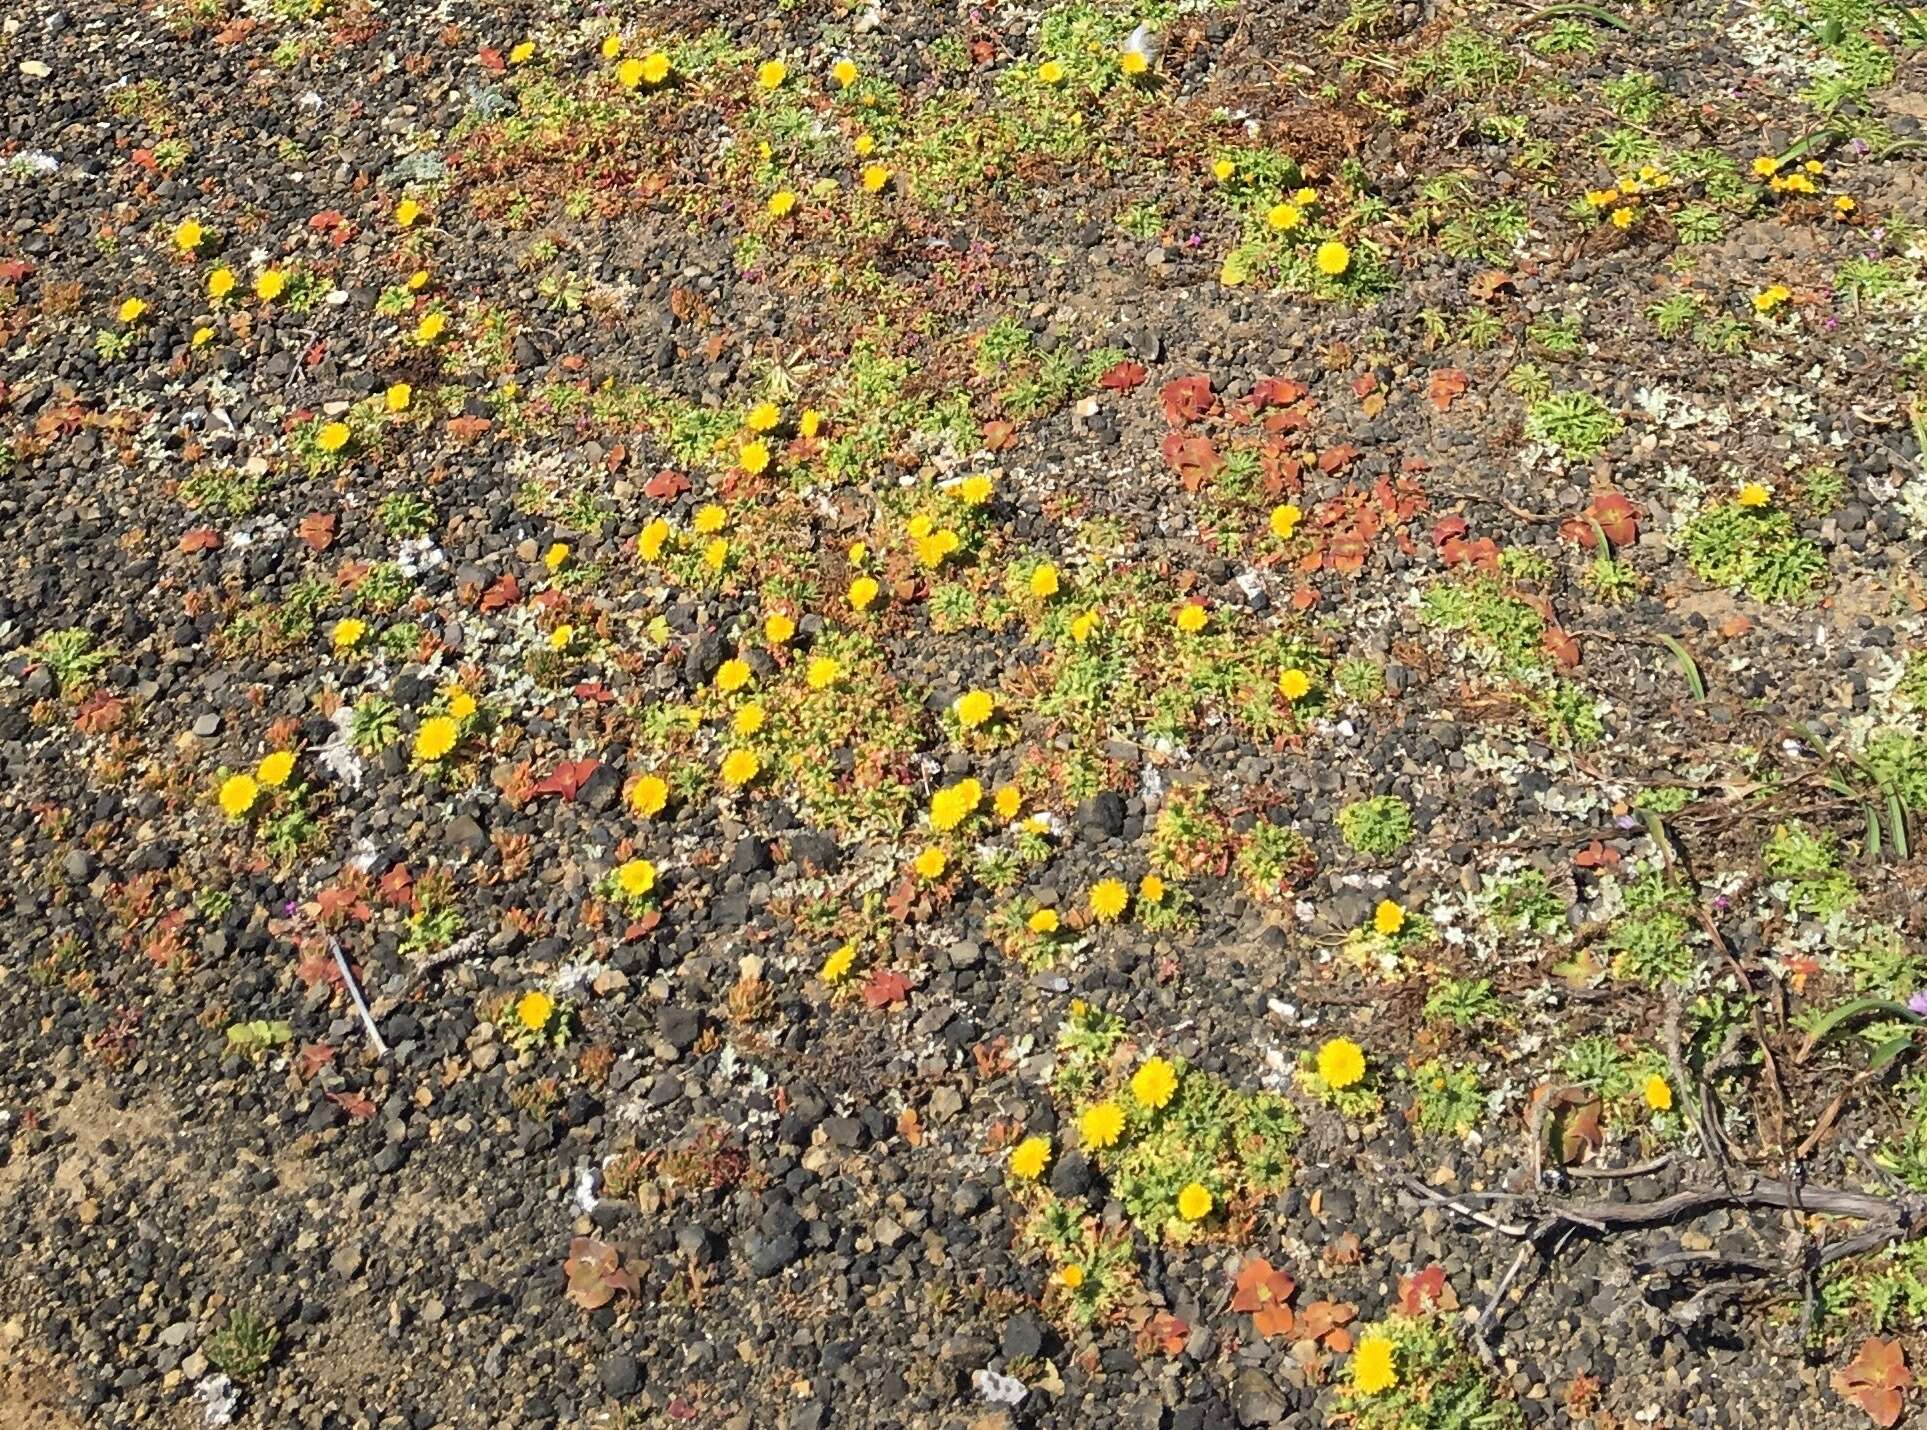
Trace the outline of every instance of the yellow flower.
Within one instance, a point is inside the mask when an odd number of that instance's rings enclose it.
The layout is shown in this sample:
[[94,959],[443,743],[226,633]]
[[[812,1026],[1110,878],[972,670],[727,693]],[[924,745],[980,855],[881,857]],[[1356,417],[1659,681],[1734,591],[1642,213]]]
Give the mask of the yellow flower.
[[1008,784],[998,788],[993,798],[993,807],[998,817],[1006,821],[1014,819],[1021,810],[1023,798],[1022,792],[1017,786]]
[[567,561],[572,551],[567,543],[555,542],[544,552],[543,563],[551,573],[557,572]]
[[130,325],[138,322],[148,310],[148,303],[137,297],[129,297],[118,304],[117,315],[122,323]]
[[866,192],[875,193],[883,189],[888,183],[891,176],[890,168],[876,162],[866,166],[861,172],[861,185]]
[[525,64],[532,58],[535,51],[535,46],[533,41],[525,39],[511,48],[508,57],[510,63],[517,65]]
[[1638,210],[1636,205],[1617,208],[1610,216],[1610,222],[1616,227],[1622,229],[1628,228],[1637,220]]
[[1175,1093],[1178,1079],[1174,1065],[1164,1058],[1153,1056],[1142,1063],[1130,1079],[1130,1089],[1135,1100],[1147,1108],[1158,1109],[1168,1105]]
[[1119,55],[1119,67],[1126,76],[1136,77],[1145,74],[1149,66],[1148,60],[1145,54],[1135,49],[1126,49]]
[[728,539],[719,537],[707,543],[702,554],[703,563],[712,570],[720,571],[727,561],[729,549]]
[[173,234],[173,240],[177,247],[184,252],[191,252],[198,248],[203,240],[204,234],[202,225],[192,217],[181,221],[176,227]]
[[1047,60],[1039,66],[1037,72],[1037,78],[1044,84],[1053,86],[1062,82],[1065,76],[1065,70],[1062,64],[1054,60]]
[[1337,240],[1327,240],[1319,245],[1314,256],[1314,262],[1319,272],[1330,277],[1336,277],[1345,273],[1351,264],[1351,251],[1344,243]]
[[1027,926],[1032,933],[1045,936],[1057,933],[1061,925],[1060,917],[1054,908],[1041,908],[1034,911],[1027,920]]
[[397,382],[388,387],[384,395],[384,402],[387,410],[391,413],[401,413],[409,407],[412,397],[412,386],[405,382]]
[[743,471],[750,475],[756,475],[766,470],[770,462],[770,454],[768,446],[760,438],[741,445],[738,452],[738,464]]
[[1281,202],[1271,207],[1266,214],[1266,221],[1269,227],[1278,232],[1289,232],[1299,227],[1302,222],[1302,213],[1298,207],[1288,202]]
[[333,628],[332,641],[336,649],[341,650],[351,649],[361,641],[366,631],[365,621],[354,617],[347,617],[337,622]]
[[954,706],[956,717],[965,730],[979,728],[991,719],[995,711],[995,698],[990,692],[982,690],[972,690],[959,697]]
[[773,645],[782,645],[787,643],[795,634],[795,621],[783,612],[772,612],[766,616],[763,627],[765,638]]
[[295,762],[294,754],[286,751],[275,751],[266,755],[258,764],[255,777],[261,785],[271,788],[277,788],[285,784],[292,772]]
[[564,624],[555,628],[550,634],[548,640],[551,649],[558,652],[566,650],[573,641],[575,633],[572,625]]
[[459,686],[452,686],[446,693],[447,709],[450,716],[458,721],[464,721],[474,715],[477,709],[477,703],[474,697]]
[[641,63],[641,76],[644,82],[653,87],[661,84],[671,75],[672,63],[668,55],[658,50],[645,56]]
[[418,730],[414,745],[414,752],[417,759],[425,761],[437,761],[453,751],[459,737],[458,722],[449,716],[433,716],[423,721]]
[[1105,879],[1091,887],[1088,898],[1091,913],[1098,922],[1107,924],[1116,921],[1123,913],[1128,904],[1129,892],[1123,883],[1115,879]]
[[866,133],[860,135],[853,141],[853,149],[858,158],[866,158],[874,152],[876,142],[873,135]]
[[1759,508],[1767,506],[1771,500],[1771,492],[1765,485],[1757,482],[1747,482],[1740,487],[1736,500],[1740,506],[1751,508]]
[[440,312],[430,312],[421,318],[415,329],[414,338],[417,344],[425,346],[434,342],[442,333],[446,324],[446,317]]
[[1318,201],[1318,194],[1315,188],[1307,187],[1302,187],[1292,193],[1292,201],[1302,208],[1311,206]]
[[1227,182],[1236,174],[1236,164],[1228,159],[1221,158],[1214,161],[1212,168],[1213,174],[1218,182]]
[[848,977],[855,959],[855,949],[850,943],[844,943],[827,955],[820,968],[820,976],[823,982],[830,985],[838,984]]
[[422,212],[421,206],[411,198],[405,198],[397,204],[394,214],[396,222],[403,228],[411,227],[419,218]]
[[1086,611],[1074,617],[1070,625],[1070,633],[1074,643],[1083,644],[1096,629],[1099,617],[1095,611]]
[[806,439],[814,439],[820,430],[823,422],[822,414],[814,409],[806,409],[799,418],[798,429],[800,435]]
[[631,810],[641,817],[652,817],[662,812],[667,803],[669,792],[667,782],[655,774],[644,774],[637,778],[629,790],[628,801]]
[[846,88],[853,84],[858,76],[857,66],[848,57],[836,60],[831,69],[831,76],[840,87]]
[[1356,1348],[1352,1372],[1353,1384],[1360,1394],[1373,1397],[1399,1384],[1395,1364],[1395,1347],[1389,1339],[1381,1335],[1370,1335],[1360,1341]]
[[977,474],[966,478],[958,485],[959,495],[968,506],[975,507],[983,505],[990,500],[994,492],[994,483],[992,478],[986,475]]
[[325,424],[319,430],[316,437],[317,444],[324,452],[332,454],[341,451],[349,442],[352,434],[348,426],[339,420]]
[[876,600],[880,590],[877,581],[868,576],[860,576],[851,582],[848,591],[848,599],[853,609],[859,612],[867,610]]
[[270,302],[279,297],[285,289],[287,281],[286,275],[281,269],[269,268],[257,275],[253,285],[253,290],[257,298],[265,302]]
[[1032,1136],[1021,1141],[1013,1150],[1009,1158],[1009,1167],[1012,1174],[1026,1180],[1035,1179],[1041,1175],[1049,1163],[1051,1150],[1048,1139],[1041,1136]]
[[1762,155],[1754,159],[1751,164],[1752,173],[1758,178],[1769,178],[1775,174],[1780,166],[1780,161],[1777,157]]
[[612,32],[601,41],[599,48],[601,56],[606,59],[615,59],[622,53],[623,41],[619,32]]
[[765,90],[773,90],[781,86],[787,77],[787,66],[783,61],[774,59],[765,62],[759,66],[756,76],[758,85]]
[[619,84],[626,89],[636,89],[642,84],[644,76],[644,66],[642,60],[633,57],[622,60],[616,71],[616,77]]
[[547,1026],[554,1012],[554,999],[548,994],[538,990],[532,990],[522,995],[516,1004],[515,1013],[517,1021],[530,1032],[539,1033]]
[[774,429],[781,421],[781,410],[775,403],[765,401],[752,406],[745,419],[745,425],[753,431],[764,432]]
[[730,752],[723,760],[721,766],[721,776],[725,783],[733,788],[740,788],[754,779],[760,770],[760,759],[753,751],[739,748]]
[[1648,1108],[1656,1112],[1669,1111],[1673,1105],[1673,1096],[1670,1086],[1665,1078],[1656,1073],[1645,1078],[1642,1091],[1643,1100]]
[[666,520],[659,517],[647,523],[638,535],[637,544],[638,553],[643,560],[653,561],[658,558],[670,534],[670,527]]
[[259,786],[252,776],[241,773],[232,775],[224,780],[218,789],[218,801],[223,812],[233,819],[243,818],[253,807],[259,795]]
[[719,689],[727,693],[740,689],[749,682],[752,674],[751,668],[747,662],[739,658],[732,658],[722,662],[717,671],[715,682]]
[[411,291],[419,291],[425,287],[431,279],[428,271],[424,269],[419,269],[412,272],[406,282],[406,287]]
[[759,732],[766,722],[766,712],[760,704],[749,702],[737,711],[732,718],[731,726],[733,733],[739,737],[747,738]]
[[640,899],[651,893],[656,885],[657,871],[652,862],[642,858],[632,858],[620,865],[616,872],[617,883],[623,895],[632,899]]
[[1032,596],[1040,600],[1047,600],[1057,594],[1060,588],[1059,575],[1056,567],[1049,563],[1043,563],[1036,567],[1030,575],[1028,586]]
[[1191,1182],[1178,1193],[1177,1205],[1180,1216],[1189,1221],[1198,1221],[1209,1215],[1214,1205],[1214,1199],[1208,1188],[1197,1182]]
[[1388,898],[1378,902],[1375,908],[1373,918],[1373,926],[1379,934],[1389,937],[1396,934],[1403,928],[1406,921],[1406,913],[1398,903]]
[[234,288],[236,280],[233,270],[225,265],[214,269],[208,274],[207,291],[210,298],[217,301],[226,297]]
[[1107,1100],[1094,1104],[1083,1112],[1079,1121],[1080,1139],[1086,1147],[1107,1148],[1116,1144],[1122,1134],[1125,1123],[1124,1109],[1115,1101]]
[[1852,197],[1845,195],[1838,195],[1833,201],[1833,207],[1836,213],[1844,216],[1853,213],[1857,208],[1857,203]]
[[1074,1291],[1083,1286],[1087,1273],[1082,1265],[1070,1262],[1060,1269],[1057,1279],[1066,1289]]
[[1336,1090],[1352,1086],[1363,1079],[1365,1071],[1365,1061],[1362,1049],[1350,1039],[1339,1038],[1328,1041],[1317,1051],[1316,1062],[1318,1074],[1327,1087]]
[[1157,905],[1161,903],[1165,895],[1166,889],[1165,883],[1158,875],[1146,874],[1141,878],[1138,888],[1138,898],[1141,904]]
[[980,782],[974,778],[967,778],[954,785],[941,788],[932,796],[929,815],[932,826],[940,831],[950,831],[974,814],[981,803],[983,791]]
[[920,852],[914,862],[915,871],[925,881],[934,881],[942,877],[948,865],[948,858],[945,850],[932,845]]
[[1776,283],[1753,295],[1752,305],[1757,312],[1769,313],[1788,301],[1792,295],[1790,290],[1783,285]]
[[1304,670],[1293,667],[1283,672],[1279,677],[1278,686],[1281,695],[1288,700],[1294,702],[1304,698],[1311,691],[1311,680]]
[[1281,541],[1289,541],[1294,534],[1297,526],[1302,519],[1302,511],[1294,504],[1287,503],[1273,507],[1269,517],[1269,528],[1273,536]]
[[839,665],[833,658],[826,656],[818,656],[811,660],[806,670],[806,682],[812,690],[824,690],[836,682],[841,673]]
[[850,565],[860,565],[867,560],[868,552],[867,545],[861,541],[850,543],[846,553],[846,559]]
[[772,194],[767,202],[767,211],[771,216],[779,218],[786,216],[793,210],[797,201],[797,193],[788,189],[780,189]]
[[1209,615],[1203,606],[1193,602],[1180,607],[1176,615],[1175,622],[1179,630],[1187,634],[1195,634],[1200,632],[1208,625]]
[[200,348],[213,340],[216,335],[214,327],[209,326],[200,326],[195,329],[191,339],[192,347]]

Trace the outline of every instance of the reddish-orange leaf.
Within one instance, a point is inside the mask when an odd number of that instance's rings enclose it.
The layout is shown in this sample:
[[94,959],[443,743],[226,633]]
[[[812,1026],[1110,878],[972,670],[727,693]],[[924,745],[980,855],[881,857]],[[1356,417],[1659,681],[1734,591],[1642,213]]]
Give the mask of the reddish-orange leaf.
[[644,485],[644,493],[653,499],[668,501],[690,490],[691,484],[687,476],[672,470],[664,470],[659,472]]
[[1000,451],[1010,446],[1014,438],[1015,429],[1013,424],[1003,419],[995,419],[984,424],[984,440],[986,448],[991,451]]
[[479,607],[484,613],[493,612],[515,604],[521,597],[518,581],[513,573],[505,573],[489,586],[480,598]]
[[560,762],[552,773],[533,787],[532,795],[554,795],[571,802],[600,766],[599,760],[588,758],[579,760]]
[[219,532],[211,528],[204,527],[191,530],[184,534],[180,543],[180,551],[185,554],[192,554],[219,549],[223,543]]
[[1448,411],[1456,399],[1466,390],[1469,379],[1464,371],[1456,369],[1433,370],[1430,376],[1428,386],[1428,398],[1439,412]]
[[413,878],[406,864],[396,864],[379,882],[379,893],[383,901],[394,907],[407,907],[413,904]]
[[909,978],[899,971],[879,968],[872,972],[861,989],[861,994],[867,1006],[877,1009],[903,1002],[911,987]]
[[1099,378],[1099,385],[1104,388],[1119,391],[1129,391],[1142,384],[1148,375],[1144,365],[1128,360],[1118,362]]
[[1832,1381],[1838,1393],[1857,1404],[1883,1430],[1896,1424],[1905,1410],[1905,1390],[1913,1385],[1913,1378],[1905,1362],[1904,1351],[1899,1341],[1870,1337],[1862,1343],[1854,1360],[1833,1374]]
[[296,529],[297,537],[317,553],[325,552],[333,543],[336,533],[337,518],[335,513],[309,513],[302,519]]
[[493,424],[490,418],[472,415],[465,415],[447,420],[447,426],[453,436],[459,441],[464,443],[472,441],[491,428]]
[[1165,385],[1160,394],[1160,402],[1166,420],[1173,426],[1183,426],[1202,417],[1211,411],[1216,404],[1209,377],[1201,374],[1175,380]]

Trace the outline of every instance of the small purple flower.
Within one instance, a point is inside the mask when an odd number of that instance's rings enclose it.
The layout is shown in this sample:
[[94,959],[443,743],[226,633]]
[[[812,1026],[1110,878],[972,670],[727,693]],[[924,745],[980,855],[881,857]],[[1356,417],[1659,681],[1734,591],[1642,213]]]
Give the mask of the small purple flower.
[[1921,1016],[1927,1016],[1927,991],[1919,991],[1910,996],[1907,1003],[1908,1011]]
[[1715,897],[1713,901],[1713,905],[1716,910],[1723,913],[1730,909],[1730,900],[1728,896],[1722,894]]
[[1622,814],[1615,817],[1615,825],[1622,830],[1631,830],[1637,827],[1639,822],[1635,817],[1629,814]]

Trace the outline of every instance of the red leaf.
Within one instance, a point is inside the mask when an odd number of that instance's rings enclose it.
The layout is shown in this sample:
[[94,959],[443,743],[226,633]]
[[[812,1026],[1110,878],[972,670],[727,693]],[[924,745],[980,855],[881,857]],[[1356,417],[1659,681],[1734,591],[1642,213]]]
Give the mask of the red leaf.
[[477,58],[482,67],[494,73],[505,72],[506,64],[498,49],[492,48],[483,48],[479,53]]
[[1373,393],[1377,387],[1376,375],[1368,372],[1361,375],[1350,384],[1355,394],[1362,399]]
[[1575,668],[1581,664],[1582,654],[1578,641],[1562,628],[1557,626],[1548,626],[1542,636],[1542,644],[1561,667],[1568,669]]
[[1439,412],[1448,411],[1455,400],[1465,391],[1468,384],[1468,376],[1464,371],[1456,369],[1434,370],[1430,375],[1427,396]]
[[1288,378],[1264,378],[1255,383],[1249,400],[1255,409],[1270,406],[1289,406],[1303,399],[1310,392],[1304,385]]
[[1349,444],[1342,444],[1319,454],[1318,465],[1321,471],[1330,474],[1339,471],[1360,455],[1359,449]]
[[983,429],[985,446],[988,451],[1000,451],[1010,446],[1014,438],[1015,427],[1009,421],[997,419],[986,423]]
[[615,696],[601,682],[586,681],[576,684],[573,692],[578,698],[601,704],[613,703]]
[[1171,432],[1162,440],[1161,451],[1166,461],[1179,475],[1186,490],[1195,494],[1222,468],[1223,463],[1209,437],[1201,435],[1187,437],[1179,432]]
[[297,537],[317,553],[325,552],[335,540],[337,518],[334,513],[310,513],[301,520],[296,529]]
[[410,907],[413,902],[413,882],[411,873],[405,864],[396,864],[379,882],[379,893],[384,902],[394,907]]
[[23,259],[0,260],[0,285],[17,286],[35,271],[35,265]]
[[1204,416],[1212,410],[1216,402],[1208,375],[1197,375],[1169,382],[1160,392],[1160,400],[1165,418],[1172,426],[1183,426]]
[[862,996],[866,1004],[874,1010],[903,1002],[911,987],[909,978],[899,971],[880,968],[874,970],[861,989]]
[[1469,526],[1464,517],[1456,514],[1444,517],[1433,527],[1432,536],[1434,542],[1442,545],[1452,539],[1462,537],[1469,531]]
[[345,216],[338,210],[331,209],[318,212],[308,220],[308,226],[311,231],[324,232],[335,229],[343,223]]
[[1618,851],[1595,839],[1573,856],[1573,861],[1576,866],[1584,868],[1609,868],[1617,866],[1621,861],[1621,856]]
[[211,528],[204,527],[191,530],[183,535],[180,544],[180,552],[187,554],[195,554],[205,551],[218,550],[222,544],[222,539],[219,533]]
[[1914,1379],[1905,1363],[1904,1351],[1899,1341],[1869,1337],[1862,1343],[1854,1360],[1833,1374],[1832,1381],[1837,1392],[1858,1405],[1883,1430],[1896,1424],[1905,1410],[1905,1390],[1912,1386]]
[[603,462],[606,471],[613,473],[619,470],[627,459],[628,451],[626,444],[617,443],[606,453]]
[[458,441],[466,443],[473,440],[492,427],[492,420],[485,417],[469,415],[448,419],[447,426],[451,433]]
[[1447,1282],[1444,1267],[1435,1263],[1418,1272],[1401,1276],[1399,1283],[1399,1305],[1407,1315],[1419,1315],[1437,1311],[1450,1311],[1457,1308],[1458,1302],[1455,1294]]
[[1127,360],[1116,363],[1099,378],[1099,387],[1117,391],[1129,391],[1142,384],[1147,376],[1147,370],[1143,365]]
[[479,607],[483,613],[493,612],[515,604],[521,597],[518,581],[513,573],[505,573],[489,586],[480,598]]
[[669,501],[691,489],[690,479],[678,472],[666,469],[659,472],[643,485],[645,495],[656,500]]
[[377,1109],[375,1104],[361,1092],[342,1093],[330,1091],[325,1093],[326,1098],[340,1107],[352,1120],[361,1121],[372,1119]]
[[549,776],[534,786],[532,796],[555,795],[573,803],[580,790],[601,765],[597,759],[589,759],[561,762]]
[[322,921],[326,925],[338,924],[343,917],[352,917],[364,923],[370,917],[371,911],[366,903],[354,889],[332,884],[321,889],[315,897]]
[[310,1078],[335,1061],[337,1054],[332,1046],[325,1044],[310,1044],[303,1047],[295,1062],[295,1067],[299,1076],[304,1080]]
[[1253,1328],[1266,1339],[1292,1331],[1295,1319],[1288,1302],[1297,1285],[1289,1273],[1273,1268],[1266,1258],[1253,1257],[1242,1265],[1235,1281],[1231,1309],[1253,1315]]

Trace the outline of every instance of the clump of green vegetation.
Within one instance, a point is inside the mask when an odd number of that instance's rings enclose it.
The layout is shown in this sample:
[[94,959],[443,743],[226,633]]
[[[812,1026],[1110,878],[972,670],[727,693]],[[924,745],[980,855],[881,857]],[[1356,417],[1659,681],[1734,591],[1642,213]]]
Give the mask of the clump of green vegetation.
[[1447,1322],[1436,1316],[1395,1314],[1358,1332],[1344,1386],[1339,1389],[1339,1407],[1355,1430],[1517,1430],[1525,1425],[1523,1415]]
[[1355,802],[1345,807],[1337,816],[1340,833],[1350,847],[1361,853],[1376,857],[1387,857],[1397,853],[1409,844],[1413,836],[1413,826],[1410,806],[1396,795],[1383,795]]
[[1625,908],[1606,935],[1604,946],[1611,955],[1614,977],[1655,985],[1667,982],[1683,984],[1690,980],[1698,956],[1691,942],[1694,926],[1691,895],[1655,870],[1640,876],[1624,889]]
[[110,652],[96,646],[92,635],[83,628],[75,627],[48,632],[29,648],[28,654],[48,668],[63,693],[71,697],[84,694],[110,658]]
[[1525,432],[1532,439],[1554,445],[1569,457],[1584,459],[1600,452],[1623,427],[1623,420],[1593,394],[1577,390],[1551,393],[1529,403]]
[[1514,673],[1538,669],[1543,661],[1544,618],[1530,603],[1509,591],[1499,579],[1482,573],[1464,580],[1436,582],[1422,594],[1420,609],[1421,618],[1429,624],[1468,636],[1476,645],[1497,655],[1504,666]]
[[1339,690],[1347,699],[1363,704],[1369,703],[1383,697],[1387,688],[1384,670],[1379,664],[1362,657],[1352,657],[1339,662],[1334,671],[1334,680]]
[[1799,534],[1790,512],[1770,506],[1750,506],[1735,500],[1713,504],[1689,521],[1681,533],[1681,543],[1689,565],[1702,580],[1737,591],[1743,591],[1766,603],[1795,600],[1809,593],[1825,575],[1826,558],[1817,544]]
[[1840,865],[1834,836],[1824,833],[1816,833],[1798,822],[1777,827],[1762,853],[1766,868],[1776,879],[1786,881],[1786,902],[1793,913],[1810,913],[1823,920],[1842,914],[1857,902],[1858,891],[1851,877]]
[[1890,729],[1881,731],[1869,737],[1862,751],[1861,762],[1872,775],[1881,792],[1897,800],[1910,810],[1927,810],[1927,738],[1907,730]]
[[1544,872],[1529,867],[1491,881],[1480,898],[1493,922],[1508,932],[1543,936],[1558,933],[1566,928],[1566,901],[1553,891],[1550,880]]
[[256,1311],[240,1308],[233,1311],[223,1325],[204,1343],[203,1352],[209,1363],[235,1381],[244,1383],[256,1379],[270,1364],[280,1341],[280,1332],[273,1323]]
[[1413,1089],[1412,1120],[1420,1130],[1433,1134],[1463,1137],[1477,1125],[1485,1109],[1485,1098],[1476,1069],[1468,1064],[1453,1064],[1442,1058],[1432,1058],[1412,1069],[1407,1075]]
[[1260,821],[1243,839],[1235,860],[1238,871],[1253,895],[1262,901],[1280,898],[1310,872],[1315,861],[1309,843],[1301,834],[1287,826]]
[[1429,1020],[1450,1022],[1459,1027],[1468,1027],[1480,1022],[1504,1022],[1506,1017],[1505,1006],[1495,993],[1490,979],[1465,979],[1442,977],[1435,984],[1424,1005],[1424,1016]]
[[1927,650],[1911,652],[1906,661],[1901,679],[1896,688],[1896,696],[1910,708],[1921,711],[1927,711]]

